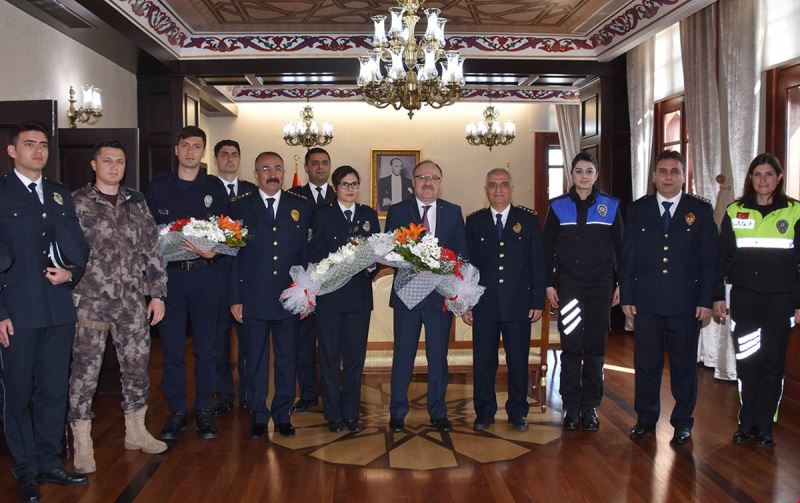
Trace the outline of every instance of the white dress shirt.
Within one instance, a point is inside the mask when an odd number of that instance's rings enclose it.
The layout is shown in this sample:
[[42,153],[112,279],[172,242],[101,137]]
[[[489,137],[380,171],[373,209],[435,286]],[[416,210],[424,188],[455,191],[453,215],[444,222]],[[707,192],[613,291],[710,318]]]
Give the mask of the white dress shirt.
[[347,215],[343,213],[347,210],[351,210],[351,222],[354,221],[356,207],[356,203],[354,201],[350,207],[345,206],[342,202],[337,200],[339,206],[342,212],[346,219]]
[[281,196],[282,190],[279,190],[274,196],[267,195],[262,189],[258,189],[261,196],[263,204],[268,210],[269,206],[267,200],[270,197],[275,199],[275,202],[273,204],[273,209],[275,217],[277,218],[279,201]]
[[666,201],[674,203],[670,207],[670,217],[674,217],[675,211],[677,207],[682,196],[682,192],[680,192],[675,196],[668,199],[664,197],[659,193],[656,194],[660,216],[663,216],[664,212],[664,207],[662,203]]
[[436,200],[429,204],[424,203],[415,197],[418,207],[421,222],[424,212],[424,206],[431,206],[428,210],[427,217],[431,235],[436,235],[436,216],[437,202]]
[[403,200],[402,185],[403,187],[402,179],[402,175],[398,174],[399,175],[392,174],[390,179],[391,183],[391,203],[393,204],[401,202]]
[[[321,194],[321,195],[324,201],[325,198],[328,185],[326,183],[322,186],[317,186],[310,182],[308,184],[315,202],[317,198],[317,194]],[[319,193],[316,188],[320,188],[321,190]]]
[[20,180],[25,186],[26,190],[30,190],[28,186],[32,183],[36,183],[36,192],[39,199],[42,204],[44,204],[43,185],[41,176],[35,181],[27,178],[15,169],[14,172]]
[[502,223],[504,228],[505,227],[510,210],[511,205],[509,204],[502,212],[498,212],[491,206],[490,209],[492,216],[492,221],[494,225],[497,219],[496,215],[500,214]]
[[234,196],[238,196],[238,177],[233,179],[232,181],[228,181],[221,177],[218,177],[222,182],[224,185],[226,193],[228,193],[230,188],[229,189],[229,185],[233,185],[233,188]]

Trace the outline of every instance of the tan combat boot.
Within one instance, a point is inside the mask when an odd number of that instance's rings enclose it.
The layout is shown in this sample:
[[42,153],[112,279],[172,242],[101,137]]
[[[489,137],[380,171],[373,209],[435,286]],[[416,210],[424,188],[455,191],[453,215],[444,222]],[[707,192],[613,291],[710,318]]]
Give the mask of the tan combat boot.
[[74,444],[74,454],[73,463],[76,472],[83,474],[96,472],[96,467],[93,449],[93,444],[91,436],[91,420],[78,420],[69,422],[73,436]]
[[126,432],[124,445],[126,449],[133,450],[141,450],[145,453],[150,454],[156,454],[161,453],[167,450],[167,444],[154,438],[147,430],[145,425],[146,405],[138,410],[130,413],[125,414],[125,420]]

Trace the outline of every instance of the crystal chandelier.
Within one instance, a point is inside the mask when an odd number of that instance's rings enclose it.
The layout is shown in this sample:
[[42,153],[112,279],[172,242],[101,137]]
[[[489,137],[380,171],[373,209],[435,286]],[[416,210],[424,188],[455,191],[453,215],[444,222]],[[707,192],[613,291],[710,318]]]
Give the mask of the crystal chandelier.
[[[436,109],[452,104],[460,97],[463,84],[463,57],[456,51],[444,51],[446,43],[444,28],[447,20],[439,16],[441,9],[429,8],[424,10],[427,20],[427,28],[419,43],[415,37],[415,27],[420,18],[415,14],[426,0],[398,0],[398,7],[390,8],[390,27],[387,34],[384,24],[387,16],[377,15],[372,17],[374,24],[373,50],[359,58],[360,73],[357,81],[365,101],[375,107],[384,108],[390,105],[397,110],[406,109],[410,118],[424,104]],[[381,63],[388,67],[384,76],[381,67]],[[440,76],[437,64],[440,60],[442,71]]]
[[333,126],[327,122],[323,123],[321,134],[314,118],[312,106],[305,106],[300,114],[301,120],[296,123],[286,123],[283,130],[283,137],[286,143],[291,146],[303,146],[309,149],[314,146],[324,146],[329,144],[333,139]]
[[510,121],[506,121],[502,126],[498,120],[499,116],[499,112],[494,106],[490,105],[483,112],[484,119],[480,121],[468,123],[466,127],[466,140],[472,145],[478,146],[483,145],[488,147],[490,152],[494,146],[508,145],[514,140],[516,127],[514,123]]

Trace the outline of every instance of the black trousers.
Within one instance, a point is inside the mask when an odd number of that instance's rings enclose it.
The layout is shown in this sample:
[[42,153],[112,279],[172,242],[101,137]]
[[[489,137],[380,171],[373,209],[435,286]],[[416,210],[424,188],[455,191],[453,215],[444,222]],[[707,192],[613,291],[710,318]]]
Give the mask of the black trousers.
[[665,343],[669,354],[671,391],[676,403],[671,415],[670,423],[676,428],[686,427],[691,428],[694,420],[692,414],[696,402],[697,378],[697,359],[699,328],[699,323],[694,315],[672,316],[663,316],[639,311],[635,319],[635,346],[634,355],[635,377],[635,400],[634,407],[640,423],[655,426],[660,414],[660,391],[663,368]]
[[781,399],[787,347],[793,323],[795,305],[793,293],[763,293],[734,287],[731,292],[731,318],[733,326],[733,336],[737,362],[737,372],[740,388],[741,408],[739,414],[739,423],[741,431],[771,434],[773,421],[777,419],[776,413]]
[[[233,367],[231,357],[231,336],[233,325],[233,320],[227,300],[227,294],[223,294],[223,300],[221,304],[218,316],[216,332],[216,344],[217,360],[216,364],[217,374],[217,384],[216,391],[219,401],[232,401],[234,397],[233,388]],[[237,332],[238,343],[237,370],[239,376],[238,393],[240,402],[247,402],[246,388],[246,344],[242,337],[242,332],[239,328]]]
[[319,379],[316,368],[316,353],[318,333],[317,328],[316,314],[312,314],[299,322],[299,330],[297,342],[297,379],[300,390],[300,398],[304,400],[316,400],[319,395]]
[[62,466],[60,458],[66,418],[70,360],[75,327],[73,323],[43,328],[15,328],[9,347],[0,349],[0,361],[2,365],[2,384],[5,395],[3,414],[4,431],[7,445],[15,463],[12,472],[17,478],[25,474],[50,470]]
[[[365,361],[371,311],[343,312],[328,310],[318,306],[316,313],[320,351],[324,413],[326,420],[335,422],[358,419],[361,393],[361,377]],[[342,372],[340,386],[340,368]]]
[[600,404],[603,394],[603,370],[604,358],[610,327],[610,313],[613,291],[612,283],[596,285],[583,285],[574,280],[562,278],[558,285],[559,306],[558,321],[562,351],[561,355],[560,388],[564,410],[573,412],[595,408]]
[[[296,355],[298,318],[294,316],[283,320],[259,320],[244,317],[241,329],[248,344],[247,359],[247,382],[249,387],[247,395],[251,400],[248,404],[252,412],[253,420],[258,423],[267,423],[271,417],[276,423],[288,423],[290,419],[290,408],[294,399],[296,372],[295,361]],[[270,409],[266,404],[269,387],[270,334],[274,353],[275,390]]]
[[524,417],[528,416],[529,406],[527,400],[527,392],[529,381],[528,364],[531,336],[531,324],[529,320],[501,321],[476,319],[473,324],[474,405],[477,417],[493,417],[498,409],[495,391],[495,382],[498,365],[498,354],[500,338],[502,334],[508,372],[508,398],[505,404],[505,409],[509,418]]

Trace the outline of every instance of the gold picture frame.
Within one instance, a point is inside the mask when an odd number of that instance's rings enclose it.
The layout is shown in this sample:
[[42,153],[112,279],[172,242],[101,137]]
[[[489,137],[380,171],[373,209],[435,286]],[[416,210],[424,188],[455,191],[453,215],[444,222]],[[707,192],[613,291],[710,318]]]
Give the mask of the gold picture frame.
[[[371,149],[371,183],[370,204],[377,211],[380,218],[385,218],[389,206],[395,202],[413,198],[413,182],[412,175],[413,169],[422,159],[422,149]],[[393,181],[391,177],[397,167],[400,167],[399,180],[400,194],[394,194],[392,190],[398,188],[397,181]]]

